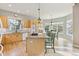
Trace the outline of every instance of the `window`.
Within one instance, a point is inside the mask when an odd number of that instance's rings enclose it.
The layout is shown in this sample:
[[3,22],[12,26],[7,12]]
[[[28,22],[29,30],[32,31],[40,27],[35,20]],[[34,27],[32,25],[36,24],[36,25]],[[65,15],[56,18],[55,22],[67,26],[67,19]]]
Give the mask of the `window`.
[[54,30],[60,32],[58,33],[63,33],[64,29],[63,28],[63,22],[54,22],[53,24],[52,22],[52,27],[50,27]]
[[20,25],[21,21],[19,20],[12,19],[8,19],[9,21],[9,27],[11,30],[15,30],[20,29]]
[[72,20],[67,20],[66,25],[66,33],[68,36],[72,36],[73,32],[72,31]]

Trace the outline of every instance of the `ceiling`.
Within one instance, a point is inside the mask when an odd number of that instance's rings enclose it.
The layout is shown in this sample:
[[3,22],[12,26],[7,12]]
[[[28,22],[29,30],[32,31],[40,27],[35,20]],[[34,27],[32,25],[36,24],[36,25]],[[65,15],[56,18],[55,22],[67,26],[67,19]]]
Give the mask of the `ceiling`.
[[[40,13],[41,19],[49,19],[61,17],[72,13],[72,9],[73,3],[41,3],[40,6]],[[14,12],[19,13],[24,15],[33,16],[38,18],[38,10],[37,9],[39,8],[39,4],[37,3],[0,3],[0,9],[1,9]]]

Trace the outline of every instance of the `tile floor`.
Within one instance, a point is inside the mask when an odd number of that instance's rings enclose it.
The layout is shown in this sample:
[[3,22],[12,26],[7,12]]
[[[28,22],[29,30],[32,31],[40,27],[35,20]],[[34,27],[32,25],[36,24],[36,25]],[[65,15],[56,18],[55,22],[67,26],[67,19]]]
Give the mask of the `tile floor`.
[[[55,42],[56,46],[55,45],[56,53],[54,53],[52,49],[48,49],[46,54],[44,55],[47,56],[79,56],[79,49],[75,48],[72,47],[72,42],[71,41],[69,42],[70,41],[67,42],[67,40],[65,40],[61,38],[58,39],[60,40],[56,40],[56,44]],[[2,54],[1,52],[0,55],[7,56],[27,56],[26,52],[26,48],[25,45],[26,47],[26,42],[24,41],[20,42],[15,42],[15,44],[10,44],[4,45],[4,49]],[[67,44],[63,43],[64,42],[66,42],[66,43]],[[57,42],[59,43],[57,44],[56,45]],[[61,42],[61,43],[60,44],[60,42]]]

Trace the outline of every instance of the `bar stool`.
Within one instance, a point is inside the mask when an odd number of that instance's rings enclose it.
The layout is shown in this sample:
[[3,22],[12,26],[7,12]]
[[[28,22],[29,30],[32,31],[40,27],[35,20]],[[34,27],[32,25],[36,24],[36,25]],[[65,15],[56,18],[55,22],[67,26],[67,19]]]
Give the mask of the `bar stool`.
[[[46,33],[48,37],[48,38],[45,39],[45,53],[47,53],[47,49],[53,49],[55,54],[54,42],[55,40],[55,35],[57,34],[50,31],[46,31],[48,32]],[[50,46],[50,48],[48,47],[46,46]]]

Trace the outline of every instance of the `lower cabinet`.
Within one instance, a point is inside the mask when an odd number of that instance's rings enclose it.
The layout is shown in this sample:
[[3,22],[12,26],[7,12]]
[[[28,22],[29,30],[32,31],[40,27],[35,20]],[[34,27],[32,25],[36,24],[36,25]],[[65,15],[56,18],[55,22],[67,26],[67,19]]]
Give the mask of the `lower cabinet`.
[[23,40],[22,39],[22,33],[17,32],[17,33],[4,34],[2,38],[2,44],[6,44],[13,43],[19,41]]
[[37,38],[27,38],[26,41],[26,51],[27,55],[28,55],[31,56],[29,55],[33,56],[44,55],[45,47],[45,40],[44,39],[40,37],[41,38],[35,37]]

